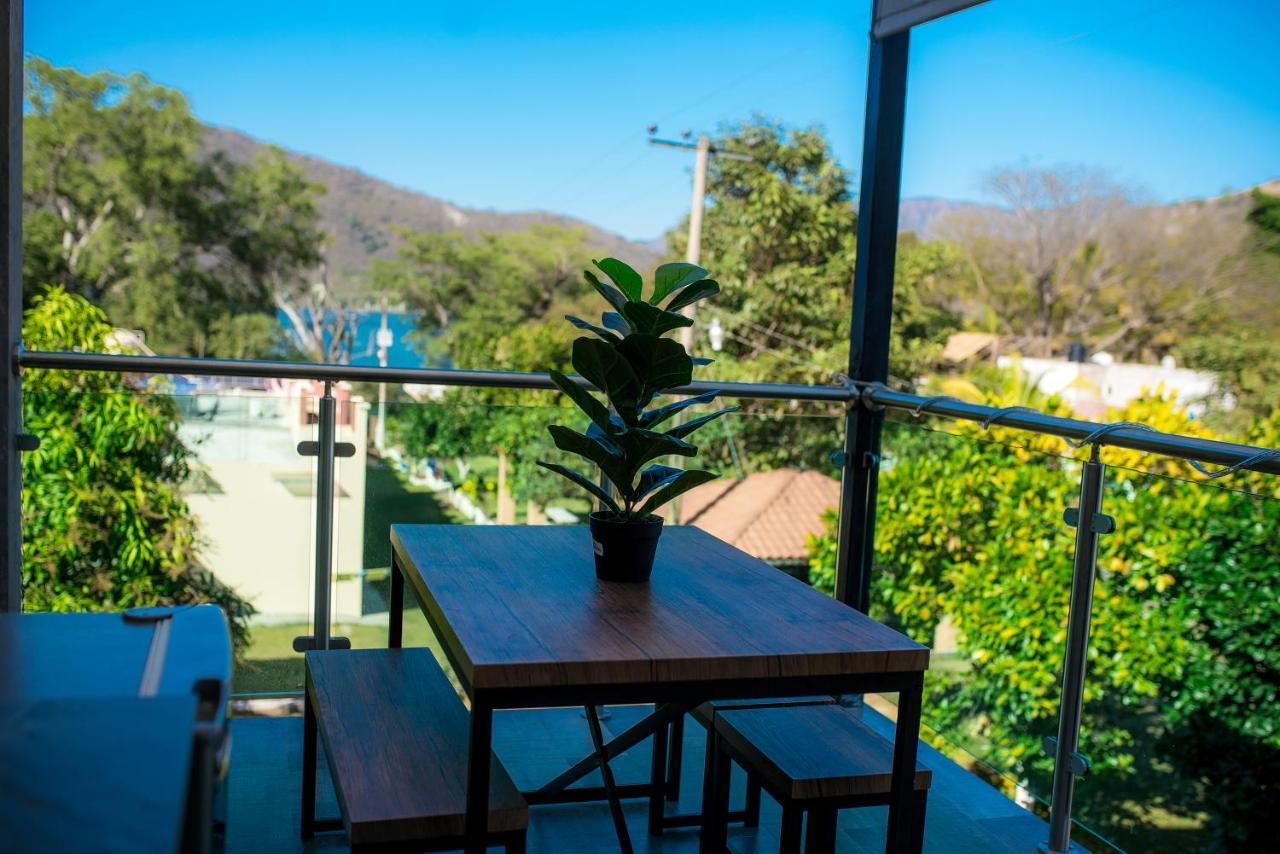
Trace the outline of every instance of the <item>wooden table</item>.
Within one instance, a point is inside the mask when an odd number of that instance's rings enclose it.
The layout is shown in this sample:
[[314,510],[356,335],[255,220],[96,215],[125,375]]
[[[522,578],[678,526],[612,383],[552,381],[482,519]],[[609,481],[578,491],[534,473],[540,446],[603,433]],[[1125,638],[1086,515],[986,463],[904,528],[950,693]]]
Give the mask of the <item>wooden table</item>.
[[[485,814],[494,709],[641,703],[667,704],[643,732],[625,732],[607,747],[613,756],[685,710],[708,700],[819,694],[899,692],[887,851],[901,851],[909,845],[913,820],[911,780],[916,761],[923,674],[928,665],[928,649],[696,528],[676,525],[663,532],[650,584],[601,583],[595,576],[589,530],[584,526],[494,526],[392,525],[391,647],[402,642],[403,583],[407,580],[471,701],[467,830],[477,853]],[[573,776],[573,768],[551,785]]]

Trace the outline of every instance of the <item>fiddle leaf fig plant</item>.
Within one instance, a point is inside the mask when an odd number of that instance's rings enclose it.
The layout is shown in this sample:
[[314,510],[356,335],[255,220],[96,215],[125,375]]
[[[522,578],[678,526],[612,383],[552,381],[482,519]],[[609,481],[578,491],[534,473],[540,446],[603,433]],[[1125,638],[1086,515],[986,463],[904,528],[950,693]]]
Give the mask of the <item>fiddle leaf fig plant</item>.
[[574,340],[571,363],[579,376],[605,397],[603,401],[576,379],[552,370],[551,380],[590,420],[585,433],[558,424],[548,427],[556,447],[596,465],[612,485],[612,492],[576,469],[540,460],[539,465],[568,479],[597,498],[617,521],[643,521],[669,500],[718,476],[709,471],[679,469],[653,461],[673,456],[694,457],[698,449],[686,439],[702,426],[739,408],[729,406],[663,429],[674,416],[693,406],[711,403],[720,392],[711,391],[652,407],[657,398],[691,382],[693,366],[711,361],[692,358],[678,341],[662,336],[694,322],[678,310],[719,293],[720,289],[703,268],[687,263],[670,263],[657,267],[647,298],[642,276],[622,261],[610,257],[594,262],[604,279],[588,269],[583,275],[609,305],[598,325],[570,315],[567,319],[576,327],[592,334]]

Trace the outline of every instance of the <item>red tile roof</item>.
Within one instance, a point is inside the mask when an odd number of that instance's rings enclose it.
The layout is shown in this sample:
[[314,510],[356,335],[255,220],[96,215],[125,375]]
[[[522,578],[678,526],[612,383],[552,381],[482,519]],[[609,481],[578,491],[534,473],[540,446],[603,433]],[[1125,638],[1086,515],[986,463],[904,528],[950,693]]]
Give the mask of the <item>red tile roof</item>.
[[837,480],[817,472],[791,469],[779,469],[753,474],[744,479],[717,479],[686,493],[680,503],[680,523],[695,525],[759,558],[772,561],[790,561],[807,560],[807,535],[823,533],[822,514],[838,506],[840,487]]

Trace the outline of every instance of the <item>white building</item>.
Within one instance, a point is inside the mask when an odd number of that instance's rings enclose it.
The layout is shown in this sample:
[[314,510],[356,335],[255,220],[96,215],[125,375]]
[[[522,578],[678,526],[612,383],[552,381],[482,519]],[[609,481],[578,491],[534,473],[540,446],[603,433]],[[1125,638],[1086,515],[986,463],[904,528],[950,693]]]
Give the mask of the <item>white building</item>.
[[[254,605],[260,622],[308,622],[314,594],[315,554],[315,458],[298,455],[299,441],[315,439],[320,384],[286,381],[263,388],[224,388],[178,397],[185,410],[181,434],[198,457],[186,500],[199,521],[205,543],[201,559],[216,577]],[[361,615],[368,404],[341,386],[336,388],[338,441],[355,444],[355,456],[337,459],[334,546],[336,577],[333,599],[336,619],[354,619]]]
[[1160,388],[1172,396],[1193,417],[1200,417],[1205,407],[1205,401],[1219,395],[1214,373],[1180,368],[1168,357],[1159,365],[1120,363],[1112,360],[1108,353],[1097,353],[1086,363],[1061,359],[1027,358],[1015,356],[1000,356],[996,362],[1001,368],[1020,368],[1043,393],[1060,395],[1079,416],[1090,418],[1102,418],[1109,407],[1122,407],[1136,398]]

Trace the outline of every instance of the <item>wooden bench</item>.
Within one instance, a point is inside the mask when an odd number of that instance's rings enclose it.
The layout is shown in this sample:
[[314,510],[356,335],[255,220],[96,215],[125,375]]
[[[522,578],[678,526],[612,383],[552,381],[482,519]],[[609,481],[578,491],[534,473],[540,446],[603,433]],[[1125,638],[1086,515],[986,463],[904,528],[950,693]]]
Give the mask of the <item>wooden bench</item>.
[[[684,720],[681,715],[671,723],[666,731],[660,731],[655,738],[649,816],[649,830],[652,835],[661,835],[666,828],[696,826],[703,824],[703,814],[666,816],[662,801],[678,801],[683,758]],[[837,701],[832,696],[805,696],[799,697],[732,699],[707,702],[692,709],[691,716],[707,730],[706,749],[704,753],[704,781],[713,771],[714,716],[720,711],[728,709],[832,704]],[[755,775],[749,772],[744,810],[728,813],[728,822],[742,821],[745,827],[757,827],[759,822],[761,785]]]
[[[316,650],[307,653],[301,832],[308,839],[315,831],[345,828],[352,851],[441,851],[464,847],[469,714],[430,651],[423,649]],[[508,854],[524,852],[529,813],[526,802],[495,755],[492,759],[487,845],[504,845]],[[315,819],[317,731],[323,741],[342,819]]]
[[[856,712],[838,705],[803,706],[723,709],[714,716],[713,772],[704,785],[704,810],[716,841],[713,850],[723,850],[728,805],[730,760],[738,762],[782,805],[781,853],[791,854],[800,850],[803,818],[808,813],[808,828],[805,838],[805,852],[834,852],[836,841],[836,815],[841,808],[885,805],[889,802],[894,745],[859,720]],[[931,771],[918,763],[913,785],[916,793],[915,835],[910,841],[909,850],[920,851],[923,843],[923,826]]]

